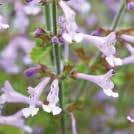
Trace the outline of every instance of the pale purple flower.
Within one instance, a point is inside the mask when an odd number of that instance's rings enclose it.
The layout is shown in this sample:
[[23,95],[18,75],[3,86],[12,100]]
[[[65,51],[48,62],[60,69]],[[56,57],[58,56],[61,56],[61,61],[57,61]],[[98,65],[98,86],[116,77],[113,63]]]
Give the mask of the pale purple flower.
[[116,40],[116,36],[114,32],[111,32],[111,33],[106,36],[107,37],[103,37],[88,35],[84,34],[82,35],[84,39],[85,40],[89,43],[90,43],[96,46],[106,57],[112,55],[114,55],[116,52],[115,46]]
[[58,106],[57,105],[57,104],[59,100],[59,88],[58,81],[56,78],[55,81],[54,79],[51,85],[50,90],[50,91],[47,97],[48,105],[43,104],[42,106],[43,110],[49,113],[52,112],[53,115],[56,115],[61,113],[62,109]]
[[[97,15],[93,13],[91,14],[87,17],[86,18],[86,22],[89,28],[90,26],[91,28],[95,26],[97,24],[98,20],[97,16],[95,16]],[[98,30],[98,32],[99,32],[99,31]]]
[[41,9],[39,6],[33,3],[29,3],[31,4],[26,5],[23,7],[24,11],[27,15],[36,15],[40,13]]
[[0,115],[0,124],[3,125],[7,125],[14,126],[23,130],[29,133],[32,133],[32,130],[29,126],[25,125],[24,119],[22,113],[21,109],[20,111],[19,111],[16,113],[12,115],[6,116]]
[[114,74],[114,70],[112,68],[111,70],[106,73],[107,74],[97,76],[85,74],[84,73],[80,73],[76,72],[74,75],[74,77],[79,78],[77,79],[82,79],[90,81],[96,84],[102,88],[104,93],[108,96],[115,97],[115,98],[119,96],[118,93],[113,91],[112,89],[114,88],[114,84],[110,79],[113,75]]
[[44,89],[47,85],[50,79],[51,78],[43,78],[39,84],[34,88],[30,87],[28,87],[28,91],[30,95],[29,107],[28,108],[24,108],[22,111],[24,116],[27,118],[30,116],[33,116],[37,114],[39,110],[40,109],[36,107],[37,105],[41,106],[42,104],[43,103],[39,100],[42,93]]
[[23,34],[26,33],[27,29],[29,25],[29,19],[24,11],[24,6],[20,1],[16,1],[14,4],[15,8],[14,6],[16,13],[15,17],[13,21],[13,25],[16,31],[20,31],[18,32]]
[[134,47],[133,47],[129,44],[127,44],[127,48],[130,53],[130,54],[134,54]]
[[127,118],[127,120],[133,123],[134,123],[134,118],[128,115]]
[[30,105],[28,108],[23,108],[22,112],[24,117],[27,118],[30,116],[32,117],[36,115],[38,113],[39,109],[40,108],[36,108],[35,106]]
[[[80,13],[84,13],[82,14],[87,13],[91,10],[91,6],[90,3],[86,0],[70,0],[68,3],[70,6]],[[76,3],[77,3],[77,4],[76,5]]]
[[123,34],[120,36],[121,39],[125,41],[130,43],[134,43],[134,36],[133,35]]
[[50,79],[51,78],[43,78],[39,84],[34,88],[30,87],[28,87],[28,91],[30,95],[31,96],[25,96],[20,93],[19,93],[13,89],[13,88],[9,82],[7,80],[5,83],[1,90],[2,90],[3,93],[2,94],[0,97],[0,104],[2,105],[6,103],[6,102],[9,103],[24,103],[29,104],[29,107],[27,108],[23,108],[22,112],[24,117],[26,117],[26,118],[30,116],[33,116],[37,114],[39,110],[40,109],[35,106],[42,106],[42,101],[40,101],[40,97],[44,89],[47,85]]
[[9,28],[9,25],[3,22],[3,16],[0,15],[0,31],[1,29],[5,29]]
[[134,64],[134,55],[130,55],[132,56],[129,56],[123,59],[123,65],[130,64]]
[[20,69],[14,61],[15,60],[12,60],[3,58],[1,59],[0,60],[0,68],[4,69],[7,73],[12,74],[16,74],[20,72]]
[[110,9],[114,14],[117,13],[120,7],[120,2],[122,1],[118,0],[103,0],[105,5],[107,5],[105,6],[109,8],[107,9]]
[[103,91],[101,90],[98,92],[97,92],[94,98],[99,101],[104,101],[108,99],[109,97],[105,95]]
[[64,2],[61,0],[59,3],[64,13],[65,17],[66,18],[61,18],[61,20],[59,20],[63,23],[61,23],[62,27],[60,28],[64,29],[62,31],[62,36],[64,40],[68,43],[72,43],[72,41],[81,42],[83,40],[87,41],[87,42],[92,44],[96,46],[104,55],[106,57],[106,61],[113,67],[117,65],[122,65],[122,63],[121,59],[114,56],[116,53],[115,45],[116,41],[116,36],[115,32],[111,32],[110,34],[105,37],[101,37],[95,36],[79,33],[78,32],[78,27],[75,21],[75,12],[68,6],[66,2]]
[[16,74],[20,71],[20,67],[17,65],[17,61],[19,60],[18,58],[20,54],[20,49],[22,53],[22,60],[26,66],[27,65],[28,65],[32,63],[31,58],[30,60],[29,54],[34,46],[34,42],[22,36],[17,36],[19,37],[16,37],[9,42],[9,43],[4,49],[1,54],[0,61],[0,67],[4,69],[7,72],[12,74]]
[[80,33],[78,33],[78,27],[75,21],[75,15],[76,15],[74,11],[68,6],[66,2],[61,0],[59,3],[59,4],[63,11],[65,16],[64,21],[65,22],[61,24],[64,25],[64,29],[65,29],[63,33],[62,34],[63,39],[67,42],[70,43],[72,43],[72,41],[78,42],[77,43],[82,41],[83,38],[82,37]]
[[109,65],[113,67],[116,66],[122,65],[122,61],[121,59],[114,56],[116,54],[116,50],[115,46],[116,42],[116,36],[114,32],[111,32],[111,33],[106,36],[107,37],[103,37],[88,35],[84,34],[82,35],[84,39],[85,40],[89,43],[90,43],[96,46],[104,55],[106,60],[109,64]]
[[127,47],[127,48],[131,55],[122,59],[123,65],[130,64],[134,64],[134,47],[132,47],[132,46],[128,44]]
[[107,57],[106,56],[106,60],[112,67],[125,65],[128,64],[134,64],[134,47],[130,46],[132,45],[127,44],[127,48],[131,55],[124,58],[118,58],[112,55]]
[[109,56],[105,58],[107,62],[108,62],[111,67],[119,66],[123,65],[123,62],[121,58],[118,58],[112,55]]
[[117,114],[117,109],[112,105],[109,104],[105,106],[105,110],[107,114],[108,117],[110,118],[114,118]]
[[94,30],[91,32],[91,35],[96,36],[101,36],[103,31],[102,30],[101,28],[98,28]]
[[127,6],[128,10],[134,10],[134,1],[131,1],[127,3]]
[[29,98],[14,90],[10,83],[8,82],[10,81],[5,81],[4,85],[1,89],[2,93],[3,92],[1,96],[0,97],[0,104],[9,103],[27,103],[25,104],[29,103]]
[[77,134],[77,133],[76,120],[74,114],[72,113],[70,113],[71,121],[72,130],[72,134]]
[[24,71],[25,76],[30,77],[32,77],[36,75],[41,69],[41,65],[35,65],[37,66],[31,67],[29,68]]

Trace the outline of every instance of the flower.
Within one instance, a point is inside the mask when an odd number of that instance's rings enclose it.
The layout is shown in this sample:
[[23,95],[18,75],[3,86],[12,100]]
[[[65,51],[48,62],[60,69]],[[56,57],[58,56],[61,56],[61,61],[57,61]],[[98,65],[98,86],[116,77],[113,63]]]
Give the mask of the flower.
[[112,0],[103,0],[104,5],[109,8],[108,9],[114,16],[118,11],[118,10],[120,7],[120,1]]
[[85,40],[89,43],[90,43],[96,46],[106,57],[109,56],[114,55],[116,52],[115,46],[116,40],[116,36],[114,32],[112,32],[105,37],[101,37],[89,35],[84,34],[82,35],[84,39]]
[[25,125],[22,113],[21,109],[20,111],[19,111],[16,113],[12,115],[6,116],[0,115],[0,124],[5,125],[9,125],[17,127],[22,129],[23,130],[24,130],[29,133],[32,133],[32,130],[29,126]]
[[0,67],[6,71],[7,72],[12,74],[16,74],[20,71],[20,67],[16,64],[18,59],[18,55],[20,54],[20,49],[23,54],[22,57],[21,57],[25,65],[28,65],[32,63],[31,58],[30,60],[29,54],[34,46],[34,42],[22,36],[18,36],[16,37],[9,42],[9,43],[4,49],[1,53],[0,58]]
[[133,47],[129,44],[127,44],[127,48],[130,53],[133,54],[134,54],[134,47]]
[[125,34],[122,34],[120,37],[121,39],[125,41],[130,43],[134,43],[134,36]]
[[53,115],[55,115],[59,114],[62,110],[58,105],[57,107],[58,100],[59,102],[59,96],[58,98],[59,90],[58,81],[56,78],[55,81],[54,79],[51,85],[50,90],[50,91],[47,97],[47,100],[49,104],[47,105],[43,104],[42,106],[43,110],[49,113],[52,112]]
[[134,55],[130,56],[129,56],[123,59],[123,65],[130,64],[134,64]]
[[77,134],[76,121],[75,117],[73,113],[70,113],[71,120],[72,130],[72,134]]
[[[73,0],[68,2],[70,6],[80,13],[84,13],[82,14],[87,13],[90,11],[91,7],[90,3],[88,2],[86,1],[88,0]],[[76,5],[76,3],[77,3],[77,4]]]
[[41,8],[33,3],[29,3],[31,4],[26,5],[23,7],[24,11],[27,15],[36,15],[40,13],[41,9]]
[[41,69],[41,65],[35,65],[37,66],[31,67],[29,68],[24,71],[25,76],[30,77],[32,77],[36,75]]
[[97,76],[91,75],[89,75],[82,73],[75,72],[73,75],[75,78],[87,80],[92,82],[96,84],[102,88],[104,93],[108,96],[115,97],[115,98],[119,96],[117,92],[112,91],[113,87],[114,89],[114,85],[113,83],[110,79],[113,75],[114,74],[114,70],[112,69],[110,70],[106,73],[107,74]]
[[40,108],[36,108],[36,105],[41,105],[42,103],[39,99],[41,95],[41,93],[42,93],[44,89],[47,85],[50,79],[51,78],[43,78],[39,84],[34,88],[30,87],[28,87],[28,91],[30,95],[29,107],[28,108],[24,108],[22,111],[23,114],[25,118],[28,118],[29,116],[33,116],[32,117],[38,113],[39,109]]
[[4,86],[0,89],[4,92],[3,93],[0,97],[0,104],[3,104],[7,102],[10,103],[28,103],[29,102],[29,98],[21,94],[14,90],[9,81],[5,81]]
[[132,116],[127,116],[127,120],[128,120],[133,123],[134,123],[134,118],[130,117]]
[[122,59],[123,63],[123,65],[130,64],[134,64],[134,47],[132,47],[132,46],[128,44],[127,47],[127,48],[131,55]]
[[2,58],[1,60],[0,58],[0,68],[5,69],[3,70],[10,74],[16,74],[20,72],[20,67],[17,66],[15,62],[14,64],[14,60],[11,60]]
[[24,5],[19,1],[15,2],[14,1],[15,13],[16,11],[15,17],[13,21],[13,27],[16,31],[17,32],[21,33],[22,34],[26,33],[27,31],[27,29],[29,25],[29,19],[24,10]]
[[5,29],[9,28],[9,25],[5,23],[3,23],[3,16],[0,15],[0,31],[1,29]]
[[32,117],[36,115],[38,113],[39,109],[40,108],[36,108],[35,106],[30,106],[27,108],[23,108],[22,112],[24,117],[27,118],[30,116],[32,116]]
[[59,3],[59,4],[63,11],[65,16],[65,18],[60,21],[63,21],[64,19],[64,23],[59,23],[64,26],[61,27],[64,27],[64,32],[62,34],[63,39],[67,42],[69,43],[73,43],[71,42],[74,41],[78,43],[82,41],[83,38],[82,37],[80,33],[78,33],[78,27],[75,21],[75,12],[66,4],[67,3],[61,0]]
[[112,55],[109,56],[105,58],[107,62],[108,62],[111,67],[120,66],[124,63],[123,62],[121,58],[118,58]]
[[134,1],[132,0],[128,0],[130,1],[127,0],[127,5],[128,10],[134,10]]
[[24,103],[29,104],[29,107],[27,108],[23,108],[22,112],[24,117],[26,117],[26,118],[30,116],[33,116],[37,114],[39,110],[39,108],[36,108],[37,105],[40,106],[42,105],[42,102],[40,100],[40,96],[42,93],[44,89],[47,85],[50,79],[51,78],[43,78],[39,84],[34,88],[30,87],[28,87],[28,91],[30,95],[30,97],[25,96],[17,92],[12,88],[11,84],[7,81],[5,83],[3,88],[2,86],[2,91],[4,92],[0,97],[0,103],[1,105],[7,102],[10,103]]
[[112,32],[105,37],[101,37],[88,35],[84,34],[82,35],[84,39],[85,40],[89,43],[90,43],[96,46],[104,55],[106,60],[109,64],[110,66],[115,67],[113,66],[118,66],[122,65],[122,61],[121,59],[114,56],[116,53],[115,42],[116,44],[116,36],[114,32]]

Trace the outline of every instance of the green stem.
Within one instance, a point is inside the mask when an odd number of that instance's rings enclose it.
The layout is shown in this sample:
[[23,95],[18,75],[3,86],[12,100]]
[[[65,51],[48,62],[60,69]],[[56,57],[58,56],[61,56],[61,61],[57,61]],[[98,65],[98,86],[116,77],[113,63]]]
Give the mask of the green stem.
[[[50,7],[51,9],[50,5],[51,7],[50,3],[46,3],[48,4],[45,4],[45,8],[44,12],[45,10],[45,14],[46,28],[47,30],[52,32],[52,26],[51,28],[52,21],[51,12]],[[50,55],[53,66],[54,64],[54,55],[53,48],[50,52]]]
[[[60,54],[60,47],[58,45],[54,45],[55,56],[55,60],[57,73],[58,74],[62,73],[61,72],[60,63],[60,57],[61,59]],[[57,34],[57,17],[56,19],[57,15],[56,17],[57,13],[56,6],[56,1],[54,0],[52,2],[52,7],[53,21],[53,32],[56,36]],[[61,108],[64,109],[63,104],[63,92],[62,83],[60,80],[59,85],[59,91],[60,105]],[[61,124],[62,134],[65,134],[65,123],[64,110],[63,113],[61,116]]]
[[48,2],[45,6],[45,14],[46,26],[48,27],[46,27],[48,31],[51,31],[51,20],[50,7],[49,3]]
[[113,22],[112,31],[114,31],[117,27],[120,21],[122,15],[125,9],[125,3],[126,5],[125,0],[123,0],[122,3],[122,4],[117,15],[116,16]]
[[[123,0],[122,3],[122,4],[116,17],[115,18],[114,22],[113,23],[112,31],[114,31],[117,27],[120,21],[122,15],[125,10],[125,6],[126,4],[125,0]],[[120,94],[117,105],[118,109],[118,113],[120,113],[121,110],[122,112],[121,106],[122,108],[122,103],[124,95],[124,90],[120,92]],[[112,134],[113,130],[113,129],[111,129],[110,131]],[[119,116],[119,114],[117,114],[117,119]]]
[[[125,9],[126,2],[124,1],[126,0],[123,0],[122,3],[122,4],[116,17],[115,16],[115,21],[114,19],[112,30],[115,30],[119,23],[122,15]],[[118,107],[120,110],[120,106],[121,107],[124,94],[124,90],[122,91],[121,92],[118,102]],[[120,113],[120,112],[119,111],[119,113]]]

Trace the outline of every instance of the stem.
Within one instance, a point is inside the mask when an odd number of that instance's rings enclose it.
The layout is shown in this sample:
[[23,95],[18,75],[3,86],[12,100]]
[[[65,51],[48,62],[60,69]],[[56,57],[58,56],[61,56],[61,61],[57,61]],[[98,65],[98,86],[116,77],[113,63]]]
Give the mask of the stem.
[[118,13],[113,22],[112,31],[114,31],[118,25],[119,23],[124,10],[125,10],[125,0],[123,0],[122,3],[122,4],[120,8]]
[[[113,25],[112,31],[113,30],[115,30],[119,23],[122,15],[125,9],[126,2],[124,1],[126,0],[123,0],[122,3],[122,4],[116,17],[115,18]],[[120,112],[120,108],[122,111],[121,107],[122,105],[122,101],[124,96],[124,90],[119,93],[121,93],[118,101],[118,108]],[[119,111],[118,113],[120,113]]]
[[[44,9],[45,13],[46,27],[47,30],[52,32],[52,26],[51,28],[52,20],[50,6],[51,6],[50,3],[47,3],[45,6],[45,11]],[[50,55],[53,66],[54,64],[54,55],[53,48],[50,52]]]
[[[54,45],[55,57],[56,68],[57,74],[60,74],[61,73],[60,62],[60,49],[58,45]],[[56,14],[57,16],[56,9],[56,1],[54,0],[52,2],[52,7],[53,21],[53,32],[56,36],[57,34],[57,23]],[[59,85],[59,91],[60,105],[61,108],[64,109],[63,106],[63,94],[62,83],[60,80]],[[61,116],[61,124],[62,134],[65,134],[65,123],[64,110],[63,113]]]
[[50,5],[47,3],[45,6],[45,14],[46,26],[48,27],[46,27],[48,31],[51,31],[51,18],[50,9]]

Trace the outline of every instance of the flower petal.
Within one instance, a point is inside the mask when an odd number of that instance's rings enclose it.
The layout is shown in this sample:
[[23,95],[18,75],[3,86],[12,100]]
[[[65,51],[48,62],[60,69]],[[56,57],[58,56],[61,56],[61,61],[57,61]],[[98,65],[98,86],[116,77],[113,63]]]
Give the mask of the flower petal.
[[51,107],[48,105],[44,105],[43,103],[42,107],[44,111],[50,113],[51,111]]
[[52,109],[52,114],[55,115],[57,115],[61,113],[62,109],[60,107],[56,106]]

